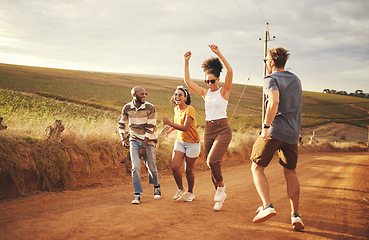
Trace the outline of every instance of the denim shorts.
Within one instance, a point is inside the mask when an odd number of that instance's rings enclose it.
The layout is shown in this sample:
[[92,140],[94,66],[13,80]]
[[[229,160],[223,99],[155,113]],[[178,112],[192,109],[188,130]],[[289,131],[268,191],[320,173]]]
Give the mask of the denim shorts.
[[176,140],[173,149],[173,151],[179,151],[185,153],[186,156],[190,158],[196,158],[200,155],[201,147],[200,141],[199,143],[197,143],[183,142],[178,140]]

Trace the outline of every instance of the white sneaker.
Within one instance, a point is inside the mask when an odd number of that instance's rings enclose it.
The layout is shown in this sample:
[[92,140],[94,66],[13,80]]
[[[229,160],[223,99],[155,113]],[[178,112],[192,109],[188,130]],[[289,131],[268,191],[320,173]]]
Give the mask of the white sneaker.
[[299,231],[305,228],[304,224],[303,223],[300,215],[295,213],[293,214],[292,214],[291,218],[291,222],[293,226],[293,229],[297,231]]
[[173,200],[177,200],[176,201],[180,200],[182,196],[186,193],[186,190],[182,189],[184,190],[178,189],[177,190],[177,191],[173,197]]
[[140,202],[140,195],[134,195],[134,198],[131,203],[134,204],[139,204]]
[[225,191],[221,191],[217,190],[214,196],[214,200],[215,202],[224,201],[227,196],[225,193]]
[[260,223],[265,221],[271,217],[276,215],[276,212],[272,204],[269,204],[268,206],[264,208],[263,206],[259,207],[256,212],[257,213],[259,213],[254,217],[253,222],[254,223]]
[[194,200],[195,198],[195,197],[194,193],[188,192],[187,192],[184,198],[185,203],[186,202],[190,202]]
[[222,198],[224,198],[220,201],[216,201],[215,206],[214,204],[214,209],[215,211],[219,211],[222,207],[227,196],[224,192],[223,190]]
[[214,211],[219,211],[222,207],[224,203],[224,199],[223,201],[219,201],[215,203],[214,207]]

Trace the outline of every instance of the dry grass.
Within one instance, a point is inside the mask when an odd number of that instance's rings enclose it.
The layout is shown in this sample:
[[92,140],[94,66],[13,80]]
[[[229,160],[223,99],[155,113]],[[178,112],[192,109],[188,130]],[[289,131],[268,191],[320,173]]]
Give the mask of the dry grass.
[[326,141],[322,141],[314,144],[304,144],[303,146],[299,146],[299,152],[302,153],[326,152],[361,152],[368,151],[368,147],[366,143],[360,142],[354,142],[350,143],[346,142],[337,143]]
[[[66,129],[63,133],[61,143],[46,143],[44,129],[50,122],[26,121],[22,123],[15,121],[6,122],[10,129],[0,131],[0,179],[11,179],[18,193],[23,194],[37,190],[55,191],[90,186],[95,186],[114,179],[129,179],[131,166],[128,151],[121,146],[120,139],[116,129],[117,120],[111,119],[102,119],[95,122],[73,121],[64,122]],[[245,132],[233,132],[233,138],[225,157],[224,166],[244,164],[250,157],[252,146],[258,135],[258,130],[250,128]],[[367,151],[367,146],[357,143],[333,143],[324,141],[317,144],[300,146],[300,153],[350,151]],[[172,149],[177,134],[173,133],[164,140],[157,149],[157,164],[159,171],[170,169]],[[207,170],[203,146],[202,151],[196,165],[196,169]],[[200,137],[204,135],[203,129],[199,127]],[[33,181],[29,182],[29,174],[33,174]],[[4,193],[0,192],[0,197],[8,196]]]
[[[4,123],[9,128],[0,132],[0,197],[7,195],[5,189],[12,185],[21,194],[41,189],[51,191],[98,185],[115,178],[129,178],[131,165],[128,150],[123,149],[116,129],[122,104],[131,100],[130,88],[137,84],[145,86],[150,94],[149,99],[157,108],[159,116],[159,129],[163,127],[160,122],[162,116],[173,116],[173,106],[168,105],[169,98],[181,79],[169,79],[156,77],[60,70],[17,66],[0,64],[0,116],[4,117]],[[233,138],[225,157],[224,166],[240,164],[248,160],[259,130],[249,126],[260,126],[260,98],[261,88],[249,86],[245,95],[237,111],[240,115],[229,116],[233,130]],[[362,120],[359,125],[367,125],[367,111],[357,111],[356,105],[367,106],[369,100],[358,100],[354,98],[341,98],[337,100],[334,96],[328,96],[317,93],[304,93],[304,119],[308,119],[305,125],[314,125],[329,121],[333,110],[335,117],[350,122],[350,114],[355,110],[354,116]],[[365,146],[334,144],[332,140],[345,138],[346,141],[351,139],[342,128],[334,128],[338,131],[324,131],[320,126],[316,132],[317,136],[329,141],[314,145],[305,145],[300,148],[302,152],[335,151],[366,151]],[[165,139],[157,149],[157,165],[160,172],[170,168],[172,150],[176,133],[172,133],[170,137]],[[52,125],[56,119],[62,120],[65,127],[61,143],[47,143],[45,132],[47,126]],[[195,94],[192,94],[200,136],[204,135],[204,108],[203,100]],[[243,86],[235,84],[232,88],[233,93],[229,103],[229,114],[234,110]],[[196,169],[207,169],[203,147],[196,165]],[[321,105],[327,105],[328,112],[319,112]],[[335,105],[346,105],[337,112]],[[360,135],[361,127],[356,135]],[[312,128],[306,133],[311,134]],[[111,109],[106,111],[100,109]]]

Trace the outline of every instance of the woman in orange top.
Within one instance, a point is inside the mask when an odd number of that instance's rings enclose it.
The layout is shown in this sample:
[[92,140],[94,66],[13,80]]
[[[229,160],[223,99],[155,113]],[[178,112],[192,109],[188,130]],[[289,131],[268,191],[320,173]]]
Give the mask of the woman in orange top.
[[[201,150],[200,137],[197,131],[195,113],[194,107],[190,106],[191,100],[188,90],[183,88],[183,86],[178,86],[170,101],[177,106],[174,109],[175,116],[174,117],[174,122],[172,122],[166,117],[163,118],[163,123],[171,126],[171,129],[166,132],[166,138],[173,130],[178,130],[176,140],[173,148],[172,161],[171,165],[174,178],[178,187],[178,189],[173,198],[175,200],[180,200],[183,195],[186,194],[184,200],[190,202],[196,197],[193,192],[194,180],[193,168]],[[184,158],[185,160],[186,175],[188,186],[188,191],[187,194],[183,186],[181,167]]]

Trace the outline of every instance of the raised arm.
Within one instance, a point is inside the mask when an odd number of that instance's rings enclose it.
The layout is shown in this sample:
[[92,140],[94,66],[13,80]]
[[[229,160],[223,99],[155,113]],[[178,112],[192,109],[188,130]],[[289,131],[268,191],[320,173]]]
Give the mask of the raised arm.
[[217,55],[222,62],[227,72],[226,75],[225,79],[225,83],[221,91],[221,93],[222,97],[228,101],[229,100],[229,96],[231,89],[233,78],[233,71],[230,65],[223,55],[220,51],[217,45],[209,45],[210,49]]
[[193,121],[194,120],[190,117],[187,117],[185,120],[184,125],[176,124],[172,122],[165,116],[163,119],[163,123],[169,126],[170,126],[175,129],[185,132],[187,132],[191,125]]
[[189,70],[189,61],[192,55],[190,51],[189,51],[184,54],[184,81],[187,86],[196,93],[205,98],[206,93],[207,91],[206,89],[199,86],[194,82],[191,80]]

